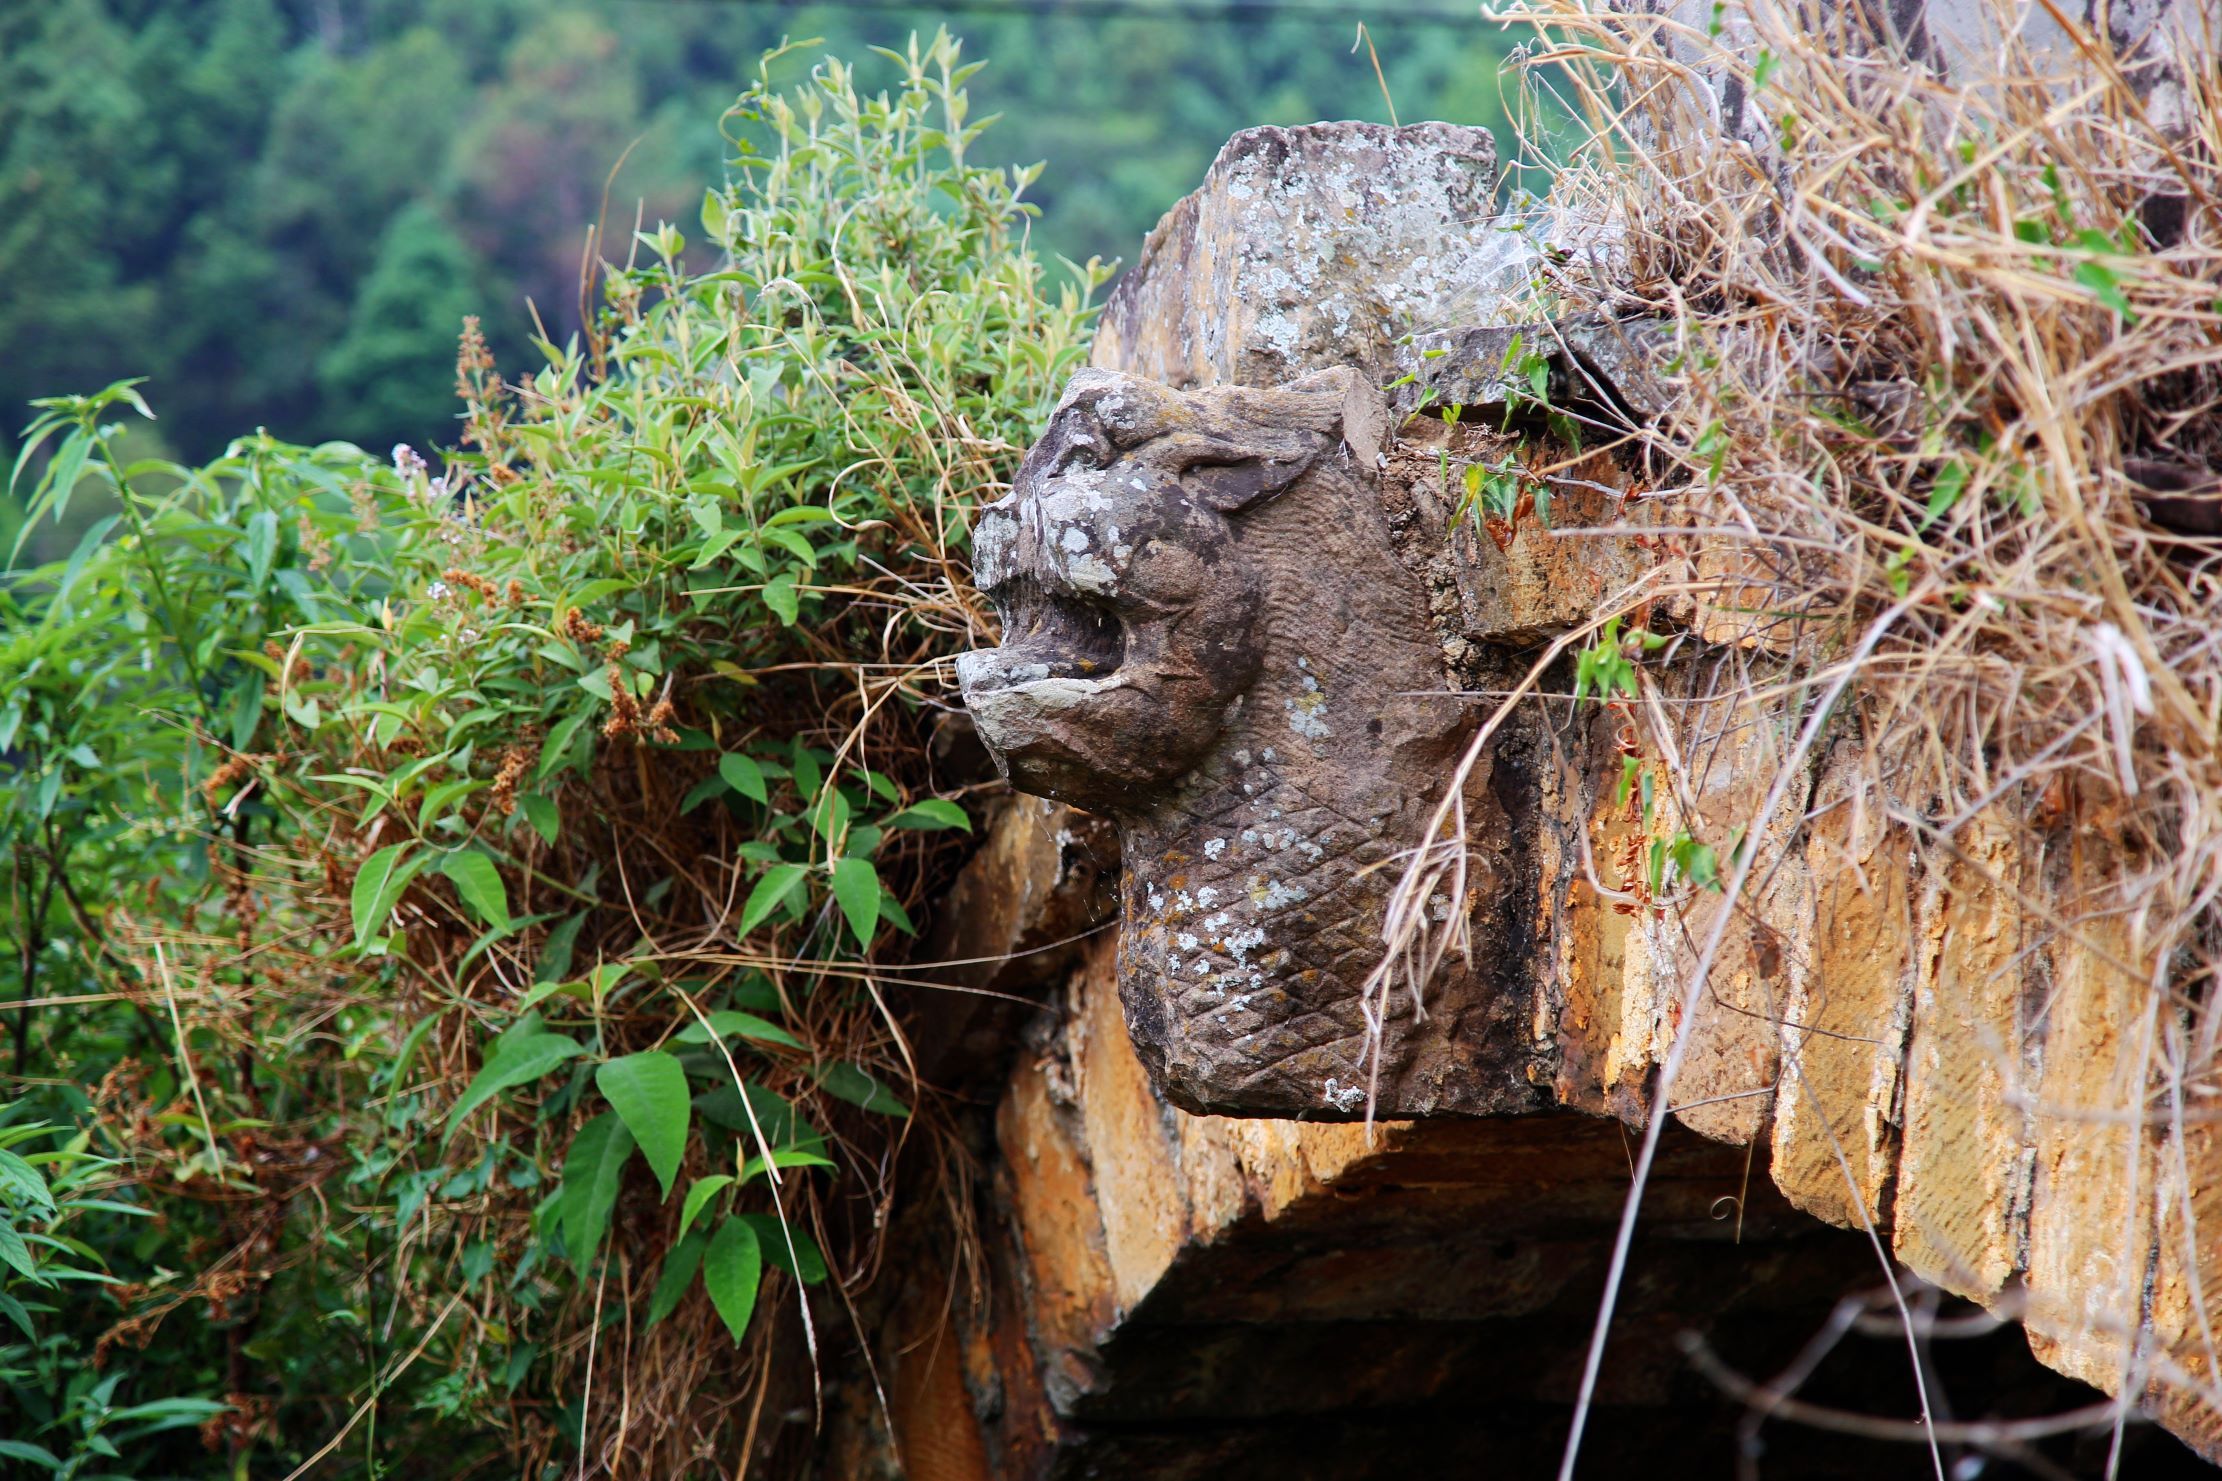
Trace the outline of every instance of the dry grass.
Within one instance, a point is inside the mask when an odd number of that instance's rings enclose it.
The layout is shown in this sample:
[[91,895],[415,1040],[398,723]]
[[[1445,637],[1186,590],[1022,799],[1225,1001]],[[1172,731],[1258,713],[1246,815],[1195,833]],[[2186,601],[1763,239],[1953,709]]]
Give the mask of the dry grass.
[[[2158,53],[2091,35],[2045,0],[2024,23],[2062,36],[2044,51],[2005,38],[1976,56],[1872,33],[1851,6],[1817,29],[1764,0],[1660,16],[1609,15],[1579,0],[1547,0],[1507,18],[1535,28],[1527,79],[1577,121],[1551,201],[1583,241],[1547,271],[1540,317],[1598,311],[1673,327],[1675,409],[1654,426],[1616,429],[1615,455],[1640,478],[1647,517],[1686,531],[1654,569],[1538,662],[1529,688],[1615,614],[1660,633],[1697,635],[1747,693],[1772,696],[1783,764],[1751,816],[1717,820],[1723,891],[1694,912],[1679,1034],[1660,1062],[1650,1136],[1656,1136],[1726,924],[1783,867],[1802,867],[1804,834],[1765,830],[1778,805],[1805,807],[1822,746],[1858,757],[1845,805],[1906,837],[1926,868],[1942,867],[1980,818],[2013,829],[2035,851],[2082,834],[2108,862],[2101,877],[2029,908],[2027,954],[2084,951],[2101,922],[2150,993],[2143,1103],[2114,1109],[2144,1129],[2140,1194],[2166,1223],[2201,1187],[2181,1149],[2186,1125],[2222,1116],[2215,969],[2222,938],[2222,523],[2211,500],[2222,465],[2222,84],[2196,70],[2179,84]],[[2222,1410],[2210,1312],[2191,1260],[2197,1360],[2137,1352],[2122,1391],[2175,1386]],[[1465,942],[1404,909],[1372,988],[1382,1004]],[[1425,901],[1461,867],[1455,785],[1433,846],[1413,860],[1399,900]],[[1697,707],[1627,701],[1650,757],[1688,756]],[[1682,816],[1701,817],[1692,777],[1676,774]],[[1763,843],[1729,861],[1732,827]],[[1660,681],[1630,645],[1645,697]],[[2189,1218],[2178,1220],[2188,1256],[2204,1247]]]

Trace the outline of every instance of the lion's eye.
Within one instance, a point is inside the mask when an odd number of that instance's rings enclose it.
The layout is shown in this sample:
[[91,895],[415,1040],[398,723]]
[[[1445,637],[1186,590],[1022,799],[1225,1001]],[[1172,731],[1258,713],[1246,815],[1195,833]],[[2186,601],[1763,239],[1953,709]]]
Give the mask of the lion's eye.
[[1079,469],[1100,470],[1106,465],[1105,448],[1093,437],[1074,440],[1062,451],[1051,471],[1051,476],[1057,476]]

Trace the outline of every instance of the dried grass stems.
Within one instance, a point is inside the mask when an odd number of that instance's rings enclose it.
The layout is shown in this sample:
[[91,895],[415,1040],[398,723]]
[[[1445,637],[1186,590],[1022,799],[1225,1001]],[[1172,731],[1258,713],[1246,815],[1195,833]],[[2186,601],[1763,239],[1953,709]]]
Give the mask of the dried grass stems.
[[[1461,881],[1466,773],[1501,720],[1613,620],[1683,641],[1667,656],[1626,637],[1633,691],[1610,696],[1644,755],[1666,767],[1676,816],[1719,852],[1721,888],[1644,902],[1688,920],[1690,949],[1652,1088],[1650,1122],[1614,1268],[1616,1290],[1645,1170],[1725,933],[1780,870],[1804,867],[1807,828],[1769,826],[1779,807],[1810,824],[1819,755],[1850,761],[1845,793],[1827,801],[1887,826],[1926,870],[1975,865],[1961,844],[1979,820],[2008,829],[2037,867],[1991,885],[2023,903],[2028,957],[2095,954],[2149,991],[2146,1073],[2118,1114],[2143,1130],[2119,1174],[2137,1204],[2183,1242],[2197,1335],[2188,1358],[2126,1341],[2118,1391],[2131,1404],[2171,1384],[2222,1410],[2214,1337],[2222,1294],[2198,1289],[2199,1257],[2217,1235],[2198,1229],[2183,1128],[2222,1116],[2215,975],[2222,938],[2222,482],[2222,80],[2195,63],[2176,76],[2157,37],[2122,46],[2039,0],[2062,44],[2033,51],[2007,14],[1979,55],[1876,33],[1864,7],[1833,7],[1819,24],[1763,0],[1651,15],[1608,14],[1582,0],[1547,0],[1504,17],[1537,33],[1524,59],[1532,97],[1548,91],[1575,123],[1533,147],[1559,156],[1552,205],[1581,228],[1582,249],[1549,258],[1538,317],[1597,312],[1672,328],[1674,409],[1653,425],[1621,429],[1614,453],[1650,493],[1629,511],[1664,532],[1657,566],[1544,653],[1523,687],[1504,699],[1446,792],[1431,844],[1409,860],[1368,1002],[1373,1023],[1466,943],[1462,912],[1437,925],[1420,905]],[[1727,665],[1744,721],[1770,729],[1777,773],[1734,794],[1757,809],[1725,817],[1692,770],[1697,726],[1720,726],[1719,709],[1671,702],[1692,637]],[[2035,1103],[2019,1047],[1996,1044],[1997,1069],[2014,1095]],[[2026,1010],[2032,1035],[2059,1009],[2057,982]],[[1783,1094],[1800,1094],[1795,1034],[1785,1031]],[[1585,1411],[1613,1298],[1608,1295],[1582,1396]],[[2139,1330],[2142,1311],[2104,1313],[2120,1332]],[[2216,38],[2192,33],[2187,53],[2211,58]]]

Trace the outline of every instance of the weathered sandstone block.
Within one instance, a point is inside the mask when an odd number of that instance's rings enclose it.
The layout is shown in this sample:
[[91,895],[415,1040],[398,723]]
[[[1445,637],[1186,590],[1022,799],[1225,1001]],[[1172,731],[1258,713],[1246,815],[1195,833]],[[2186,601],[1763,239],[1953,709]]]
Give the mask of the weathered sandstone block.
[[1403,335],[1486,321],[1493,306],[1522,281],[1534,249],[1496,210],[1496,148],[1488,130],[1431,122],[1398,128],[1352,122],[1244,130],[1223,147],[1200,188],[1166,215],[1104,309],[1093,361],[1181,388],[1225,383],[1273,387],[1325,366],[1348,366],[1376,385],[1392,380],[1394,348]]

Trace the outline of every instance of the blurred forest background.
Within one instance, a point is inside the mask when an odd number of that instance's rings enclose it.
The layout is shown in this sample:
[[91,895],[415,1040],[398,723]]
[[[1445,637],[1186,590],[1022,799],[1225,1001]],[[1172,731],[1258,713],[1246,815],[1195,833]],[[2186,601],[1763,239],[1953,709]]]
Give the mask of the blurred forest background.
[[[541,0],[55,0],[0,8],[0,438],[7,457],[31,399],[140,374],[163,419],[139,449],[200,461],[257,425],[295,441],[450,443],[456,409],[448,372],[462,315],[481,314],[498,358],[524,361],[533,305],[558,343],[577,327],[584,233],[606,210],[611,251],[619,254],[636,214],[695,233],[699,203],[728,153],[714,123],[765,49],[786,37],[823,37],[842,56],[950,20],[991,67],[974,87],[984,112],[1002,112],[981,163],[1045,161],[1035,247],[1076,260],[1132,258],[1142,236],[1238,127],[1342,117],[1384,120],[1388,109],[1350,10],[1088,3],[1019,8],[790,7],[697,0],[549,4]],[[1369,26],[1399,116],[1501,125],[1499,32],[1445,6],[1440,16],[1384,15]],[[44,532],[33,554],[69,549],[74,530]],[[21,517],[0,508],[0,538]]]

